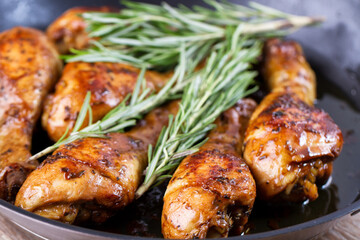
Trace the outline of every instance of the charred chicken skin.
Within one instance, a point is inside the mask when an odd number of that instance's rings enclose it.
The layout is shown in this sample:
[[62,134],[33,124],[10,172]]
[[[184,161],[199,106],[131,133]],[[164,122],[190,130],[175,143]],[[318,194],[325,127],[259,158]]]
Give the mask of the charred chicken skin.
[[102,222],[129,203],[134,199],[135,192],[140,182],[143,171],[147,165],[147,152],[149,144],[155,144],[163,126],[167,124],[169,114],[176,114],[178,107],[178,102],[172,102],[165,106],[152,111],[131,130],[126,133],[110,133],[105,139],[95,138],[85,138],[62,146],[50,156],[34,171],[28,177],[17,195],[15,205],[45,217],[69,223],[87,221]]
[[234,107],[226,111],[216,121],[216,128],[212,130],[208,136],[209,140],[202,146],[198,152],[185,158],[175,172],[167,188],[164,198],[164,205],[162,215],[162,232],[164,237],[170,239],[187,239],[211,237],[226,237],[231,229],[237,234],[241,233],[251,211],[255,200],[256,192],[255,182],[247,166],[241,157],[244,134],[248,121],[256,105],[254,101],[248,99],[241,101]]
[[55,49],[43,33],[35,29],[20,27],[16,27],[0,34],[0,146],[0,198],[10,201],[14,200],[16,194],[29,172],[33,170],[37,166],[37,162],[29,162],[27,161],[31,154],[30,152],[33,129],[41,111],[42,103],[46,95],[54,84],[61,70],[62,66]]
[[53,22],[47,29],[47,35],[50,40],[54,43],[59,53],[64,54],[69,53],[70,49],[83,49],[88,47],[91,39],[86,31],[87,25],[84,20],[79,14],[87,12],[112,12],[118,9],[104,6],[102,7],[77,7],[69,9]]
[[256,181],[259,196],[264,199],[277,199],[293,201],[315,200],[318,196],[317,184],[324,184],[332,173],[332,161],[340,154],[343,143],[343,139],[341,131],[328,114],[322,110],[318,109],[313,106],[316,90],[316,82],[314,73],[304,58],[301,47],[293,41],[282,41],[275,38],[265,43],[264,52],[263,74],[271,92],[262,101],[252,116],[245,136],[244,151],[244,157],[252,172]]
[[[55,92],[47,97],[45,104],[44,112],[42,116],[42,122],[43,128],[47,131],[49,136],[52,140],[57,141],[65,133],[67,128],[72,129],[75,123],[87,92],[91,91],[91,98],[90,102],[92,109],[94,122],[104,117],[110,110],[118,105],[127,95],[132,93],[135,87],[138,76],[140,72],[140,69],[124,64],[116,63],[103,63],[101,62],[95,63],[74,62],[66,64],[61,78],[56,86]],[[156,92],[163,87],[171,75],[170,74],[161,74],[156,72],[146,71],[145,76],[147,87]]]

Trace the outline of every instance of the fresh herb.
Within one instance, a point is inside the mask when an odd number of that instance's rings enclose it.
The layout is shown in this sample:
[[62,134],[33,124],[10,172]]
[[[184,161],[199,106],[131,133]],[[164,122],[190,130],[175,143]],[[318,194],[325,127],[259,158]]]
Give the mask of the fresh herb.
[[154,150],[149,145],[148,158],[149,164],[146,170],[146,174],[144,182],[135,193],[138,198],[152,186],[155,182],[163,180],[171,175],[167,174],[175,169],[183,158],[188,155],[198,151],[198,148],[205,142],[204,139],[207,133],[213,126],[213,122],[221,113],[235,104],[239,99],[256,90],[256,88],[247,89],[253,82],[256,72],[250,70],[251,65],[261,53],[261,44],[257,41],[249,46],[246,40],[240,38],[241,32],[237,28],[231,35],[229,39],[228,44],[224,44],[221,48],[212,53],[207,62],[206,67],[200,75],[186,87],[183,93],[179,111],[176,116],[170,118],[168,127],[164,128],[161,133]]
[[[91,94],[89,91],[85,98],[83,105],[79,114],[73,130],[67,138],[68,129],[64,134],[54,145],[50,146],[38,153],[32,156],[29,160],[35,160],[57,149],[61,145],[67,144],[79,139],[89,137],[95,137],[106,138],[105,134],[113,132],[121,132],[124,128],[135,125],[137,119],[141,118],[143,114],[144,114],[168,100],[176,97],[178,93],[182,91],[186,85],[196,74],[187,73],[187,68],[191,61],[186,60],[183,46],[182,51],[180,62],[172,77],[158,93],[151,93],[150,89],[146,87],[146,79],[144,78],[145,68],[142,69],[137,80],[137,82],[132,95],[128,95],[120,104],[109,112],[102,120],[92,123],[92,115],[90,103]],[[80,127],[83,126],[86,114],[88,114],[90,120],[88,126],[80,130]]]
[[181,5],[176,8],[164,3],[160,6],[156,5],[126,1],[121,3],[127,7],[118,13],[110,13],[88,12],[80,15],[86,20],[91,37],[96,37],[97,41],[93,41],[93,47],[85,50],[71,50],[75,55],[63,56],[68,62],[78,61],[93,62],[103,61],[108,62],[121,62],[140,67],[145,66],[159,70],[169,70],[178,64],[179,44],[185,44],[185,54],[187,59],[194,59],[195,63],[208,57],[212,50],[212,46],[224,40],[226,33],[226,28],[236,28],[241,25],[243,35],[255,37],[265,37],[286,35],[304,26],[321,22],[322,18],[318,18],[290,15],[256,3],[249,3],[250,7],[226,2],[218,2],[214,0],[205,0],[210,8],[196,6],[191,9]]

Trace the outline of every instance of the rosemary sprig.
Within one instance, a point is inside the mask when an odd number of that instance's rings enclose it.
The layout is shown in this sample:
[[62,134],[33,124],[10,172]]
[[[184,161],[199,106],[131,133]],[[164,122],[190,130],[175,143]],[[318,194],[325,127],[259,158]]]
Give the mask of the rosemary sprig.
[[151,187],[155,182],[160,181],[172,175],[167,174],[176,168],[179,163],[184,157],[197,151],[200,146],[205,142],[204,139],[207,133],[213,126],[213,121],[224,111],[232,106],[240,99],[251,92],[255,91],[256,88],[248,89],[253,80],[256,73],[250,70],[251,65],[260,54],[261,50],[261,44],[256,41],[249,47],[247,41],[240,39],[241,27],[231,32],[228,43],[223,45],[220,49],[212,53],[207,62],[205,70],[192,82],[186,87],[183,93],[179,111],[175,117],[171,117],[167,128],[164,128],[160,136],[154,149],[150,145],[149,150],[149,164],[146,170],[145,182],[137,189],[136,196],[139,197]]
[[[173,98],[184,89],[184,88],[197,73],[189,73],[188,70],[192,65],[191,61],[186,59],[183,45],[181,48],[180,63],[176,69],[172,77],[158,93],[151,93],[150,89],[146,87],[144,75],[146,69],[144,66],[140,73],[132,95],[128,95],[118,106],[113,109],[102,119],[93,124],[91,119],[92,117],[90,102],[91,93],[89,91],[84,100],[83,105],[79,114],[73,130],[67,138],[68,129],[64,134],[55,144],[46,148],[40,152],[32,156],[29,160],[34,160],[39,158],[54,151],[61,145],[70,143],[78,139],[89,137],[95,137],[106,138],[107,133],[122,131],[124,128],[135,125],[137,119],[141,118],[143,114],[144,114],[168,100]],[[89,114],[89,125],[81,130],[80,128],[83,124],[86,114]]]
[[67,62],[76,61],[94,62],[98,61],[115,62],[124,62],[140,67],[144,65],[160,70],[168,69],[178,64],[179,44],[185,44],[186,58],[203,60],[212,52],[211,46],[224,40],[226,33],[226,27],[236,28],[242,24],[242,34],[249,36],[264,37],[284,35],[291,33],[301,27],[321,22],[321,18],[290,15],[256,3],[250,3],[250,7],[226,2],[218,2],[214,0],[204,0],[212,9],[196,6],[191,9],[181,5],[176,8],[164,3],[160,6],[156,5],[126,1],[121,2],[127,7],[119,13],[83,13],[82,16],[86,21],[89,27],[90,36],[99,38],[93,42],[93,47],[85,50],[73,50],[74,55],[62,56]]

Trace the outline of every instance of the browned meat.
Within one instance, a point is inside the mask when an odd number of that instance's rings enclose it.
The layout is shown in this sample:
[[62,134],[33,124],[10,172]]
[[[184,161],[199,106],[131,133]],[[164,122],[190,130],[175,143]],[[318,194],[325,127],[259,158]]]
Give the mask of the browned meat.
[[106,139],[92,138],[87,138],[62,146],[50,156],[34,171],[28,177],[17,195],[15,205],[45,217],[65,222],[72,223],[76,220],[80,221],[91,220],[97,222],[102,222],[132,201],[144,170],[147,165],[147,152],[149,144],[155,144],[163,126],[167,124],[169,114],[176,114],[178,107],[178,102],[172,102],[166,106],[153,110],[140,123],[127,133],[116,133],[108,134]]
[[326,112],[312,106],[315,98],[315,75],[304,58],[301,47],[297,43],[290,41],[286,42],[276,39],[272,39],[266,43],[263,69],[264,77],[270,87],[271,93],[266,96],[255,111],[251,119],[246,133],[245,142],[244,157],[254,175],[258,188],[258,193],[263,199],[280,198],[292,201],[315,200],[318,196],[316,183],[325,183],[332,171],[332,162],[340,153],[343,143],[343,138],[339,128]]
[[78,7],[72,8],[68,10],[64,13],[51,24],[49,26],[47,30],[47,35],[50,40],[54,43],[59,53],[64,54],[69,53],[69,50],[73,48],[76,49],[83,49],[89,46],[89,42],[91,38],[87,35],[86,28],[87,26],[85,21],[78,15],[85,12],[110,12],[115,11],[118,9],[110,7],[104,6],[102,7]]
[[167,188],[164,198],[164,205],[162,215],[162,232],[165,238],[178,239],[187,239],[211,237],[226,237],[231,229],[237,234],[241,233],[253,206],[256,194],[255,182],[248,167],[241,158],[244,133],[249,119],[256,105],[252,100],[242,100],[234,107],[226,111],[216,122],[216,128],[210,132],[208,141],[200,148],[199,152],[189,156],[183,160],[173,176]]
[[[105,116],[110,110],[118,105],[127,95],[132,93],[136,83],[140,70],[134,67],[128,65],[117,63],[94,63],[74,62],[66,65],[61,78],[57,84],[55,93],[48,96],[46,100],[44,112],[42,118],[42,124],[44,128],[48,133],[51,139],[57,141],[65,132],[68,127],[73,128],[87,92],[91,90],[91,99],[90,103],[93,111],[93,121],[95,122]],[[152,90],[156,91],[162,88],[171,76],[171,74],[160,74],[156,72],[147,71],[145,75],[147,86]],[[83,122],[88,122],[87,119]]]
[[44,98],[56,80],[61,70],[62,65],[55,49],[43,33],[34,29],[21,27],[16,27],[0,34],[0,145],[0,198],[10,201],[14,199],[15,195],[25,179],[28,173],[36,167],[37,162],[27,162],[27,159],[31,156],[30,151],[32,134],[35,123],[39,116]]

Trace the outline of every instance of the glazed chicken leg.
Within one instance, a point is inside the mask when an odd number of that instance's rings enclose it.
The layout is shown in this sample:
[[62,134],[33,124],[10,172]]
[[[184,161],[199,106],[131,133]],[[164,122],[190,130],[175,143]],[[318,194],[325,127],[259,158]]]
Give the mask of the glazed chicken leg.
[[17,27],[10,30],[0,33],[0,198],[10,201],[14,200],[16,194],[29,172],[33,170],[37,166],[37,162],[29,162],[27,161],[30,156],[31,140],[34,126],[39,116],[44,98],[55,82],[61,70],[62,65],[58,57],[56,50],[43,33],[34,29],[21,27]]
[[52,23],[48,27],[46,32],[49,39],[53,42],[57,49],[59,53],[64,54],[69,53],[70,49],[82,49],[88,47],[91,39],[86,31],[86,23],[83,18],[78,15],[85,12],[111,12],[118,9],[104,6],[102,7],[77,7],[69,9],[65,12]]
[[245,138],[244,158],[249,166],[256,180],[259,196],[267,200],[275,197],[294,201],[315,200],[318,196],[316,183],[325,183],[332,171],[332,162],[339,154],[342,148],[343,138],[340,130],[327,113],[312,106],[315,98],[315,77],[312,70],[304,58],[301,47],[297,43],[290,41],[286,42],[276,39],[272,39],[265,44],[264,55],[263,75],[271,91],[263,100],[255,111],[250,121]]
[[256,193],[255,182],[247,166],[241,158],[241,152],[244,134],[249,119],[256,105],[252,100],[242,100],[234,107],[226,111],[216,122],[216,128],[210,132],[208,141],[202,146],[198,152],[184,159],[174,174],[167,188],[164,198],[164,205],[162,215],[162,232],[165,238],[178,239],[187,239],[211,237],[226,237],[231,229],[237,234],[241,233],[254,204]]
[[15,205],[45,217],[65,222],[72,223],[76,220],[81,221],[91,220],[97,222],[102,222],[132,201],[141,179],[142,173],[147,164],[147,150],[149,144],[155,144],[163,126],[167,124],[169,114],[176,114],[178,107],[178,102],[172,102],[166,106],[153,110],[140,123],[127,133],[116,133],[108,134],[106,139],[94,138],[87,138],[75,141],[61,147],[50,156],[34,171],[28,177],[17,195]]
[[[67,128],[71,130],[74,126],[87,92],[91,91],[91,98],[90,102],[92,109],[94,122],[104,117],[108,112],[119,104],[127,95],[132,93],[135,87],[138,76],[140,72],[140,69],[124,64],[116,63],[106,63],[100,62],[94,63],[75,62],[66,64],[61,78],[56,86],[55,93],[48,96],[46,100],[42,121],[43,128],[47,131],[49,136],[52,140],[57,141],[65,133]],[[151,71],[146,71],[145,77],[148,88],[157,91],[162,88],[171,76],[170,74],[161,74]],[[86,118],[84,122],[88,122]]]

